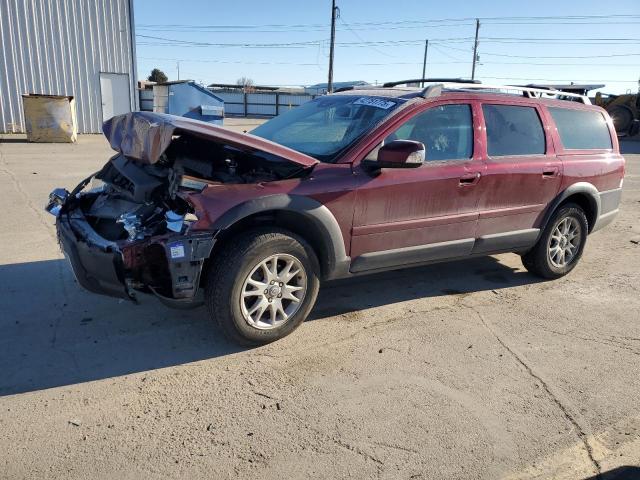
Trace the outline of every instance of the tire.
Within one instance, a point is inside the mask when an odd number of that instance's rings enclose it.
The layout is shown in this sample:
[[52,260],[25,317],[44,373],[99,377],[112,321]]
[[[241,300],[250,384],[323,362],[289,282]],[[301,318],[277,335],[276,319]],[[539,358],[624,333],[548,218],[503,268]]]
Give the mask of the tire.
[[[221,330],[231,340],[242,345],[257,345],[269,343],[284,337],[297,328],[306,318],[315,304],[319,288],[319,264],[316,254],[304,239],[286,230],[270,228],[248,230],[232,240],[217,253],[213,259],[205,287],[205,302],[210,316],[216,320]],[[282,276],[273,276],[274,267]],[[287,280],[297,269],[301,272]]]
[[[588,233],[588,222],[585,214],[581,207],[572,203],[568,203],[559,207],[547,224],[536,244],[531,250],[521,256],[523,264],[530,273],[548,279],[553,279],[561,277],[569,273],[578,263],[582,255],[585,246]],[[570,232],[576,233],[574,237]]]
[[624,105],[617,105],[610,108],[608,112],[611,117],[614,124],[615,129],[618,135],[621,136],[630,134],[634,118],[632,110],[628,107]]

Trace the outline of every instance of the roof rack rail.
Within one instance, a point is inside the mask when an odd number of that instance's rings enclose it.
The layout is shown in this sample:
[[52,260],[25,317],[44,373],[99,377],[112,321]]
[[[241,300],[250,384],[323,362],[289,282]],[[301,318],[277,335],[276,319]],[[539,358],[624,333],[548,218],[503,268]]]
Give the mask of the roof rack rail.
[[498,93],[511,93],[516,92],[520,95],[531,98],[552,98],[571,101],[580,101],[584,104],[591,104],[590,99],[585,95],[577,94],[549,88],[538,88],[526,86],[502,85],[494,85],[460,82],[444,82],[430,85],[421,91],[422,98],[430,98],[440,96],[443,89],[456,90],[481,90],[498,91]]
[[382,85],[383,88],[389,88],[400,85],[412,83],[425,83],[444,82],[457,83],[474,84],[478,84],[481,82],[477,80],[458,78],[418,78],[420,79],[400,80],[402,81],[387,82]]
[[341,87],[337,89],[333,90],[332,94],[333,93],[336,93],[345,91],[354,90],[355,88],[355,86],[344,86],[346,87]]
[[578,84],[574,83],[566,84],[540,84],[532,83],[522,86],[543,89],[548,89],[557,90],[570,93],[577,93],[583,95],[588,95],[589,91],[605,87],[605,84]]

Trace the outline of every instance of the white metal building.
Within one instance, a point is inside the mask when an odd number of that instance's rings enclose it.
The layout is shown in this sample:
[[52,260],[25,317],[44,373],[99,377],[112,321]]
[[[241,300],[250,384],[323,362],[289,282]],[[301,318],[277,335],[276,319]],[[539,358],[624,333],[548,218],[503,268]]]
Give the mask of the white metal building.
[[74,96],[76,101],[78,133],[100,133],[102,122],[114,115],[137,109],[137,104],[133,0],[0,0],[0,133],[25,131],[21,95],[27,93]]

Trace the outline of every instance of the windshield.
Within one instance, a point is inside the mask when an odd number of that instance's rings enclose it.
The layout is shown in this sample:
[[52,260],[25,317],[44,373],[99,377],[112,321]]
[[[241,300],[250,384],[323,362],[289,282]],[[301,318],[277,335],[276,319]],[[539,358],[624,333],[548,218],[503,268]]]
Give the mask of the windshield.
[[252,134],[272,141],[306,154],[323,162],[334,162],[341,152],[351,145],[400,105],[405,100],[382,97],[340,95],[336,96],[329,95],[315,99],[270,120],[253,130]]

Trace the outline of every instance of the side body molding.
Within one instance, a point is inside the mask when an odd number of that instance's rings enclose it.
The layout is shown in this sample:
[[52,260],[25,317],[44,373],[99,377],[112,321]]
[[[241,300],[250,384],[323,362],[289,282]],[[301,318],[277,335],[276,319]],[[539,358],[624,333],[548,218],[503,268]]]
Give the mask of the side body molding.
[[[561,203],[574,194],[583,194],[589,200],[590,204],[594,211],[594,218],[598,220],[601,210],[601,204],[599,191],[593,184],[586,182],[578,182],[571,185],[561,192],[558,195],[549,206],[546,211],[540,224],[540,233],[541,235],[554,212]],[[589,225],[590,232],[594,225]]]
[[320,259],[323,264],[323,279],[333,279],[347,276],[349,271],[350,259],[346,252],[343,236],[339,225],[334,216],[328,208],[312,198],[303,196],[284,194],[276,194],[247,201],[230,209],[215,221],[212,228],[218,230],[226,229],[246,217],[264,212],[281,211],[295,213],[302,215],[313,225],[313,231],[307,232],[313,236],[318,235],[325,250],[324,261]]

